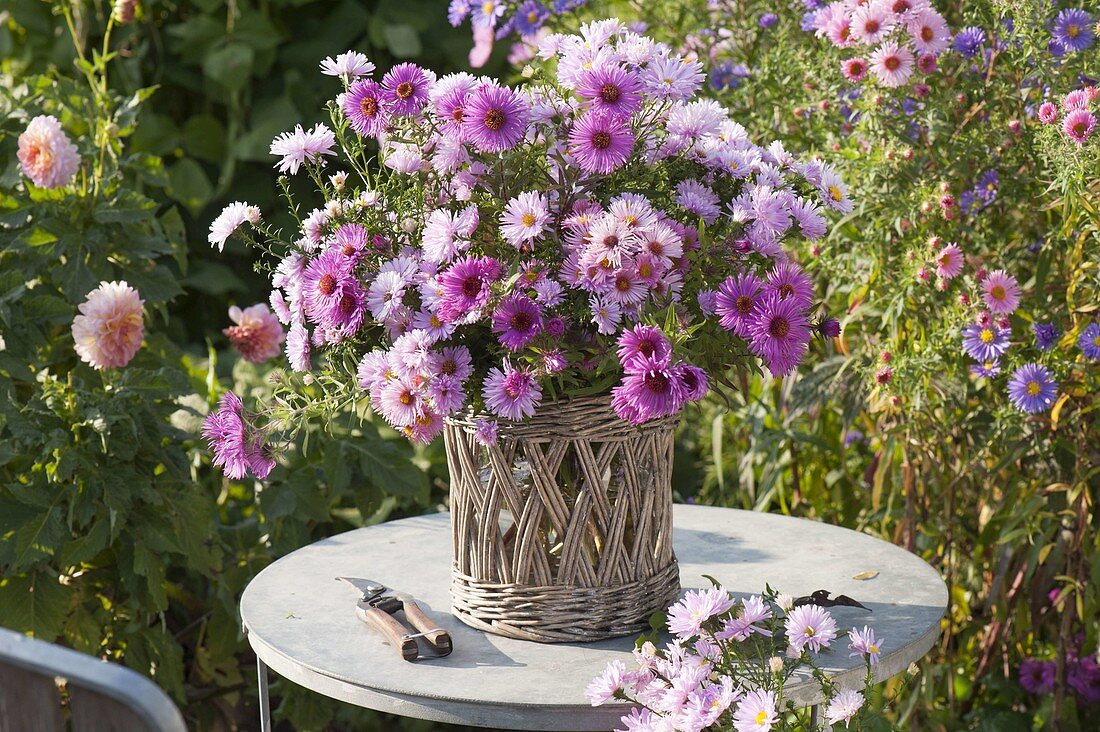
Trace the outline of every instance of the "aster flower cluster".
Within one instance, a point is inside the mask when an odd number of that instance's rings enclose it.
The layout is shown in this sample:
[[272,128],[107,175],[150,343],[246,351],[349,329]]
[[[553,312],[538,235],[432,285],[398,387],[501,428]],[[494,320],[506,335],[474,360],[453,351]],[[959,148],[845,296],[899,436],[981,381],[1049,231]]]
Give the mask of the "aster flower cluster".
[[1100,89],[1091,85],[1067,93],[1058,104],[1049,101],[1041,104],[1038,110],[1038,117],[1042,123],[1056,127],[1063,136],[1082,148],[1093,136],[1097,126],[1097,110],[1100,106]]
[[[271,311],[288,329],[284,348],[293,370],[323,370],[369,399],[375,411],[410,439],[426,443],[441,432],[445,418],[471,408],[493,419],[521,420],[534,414],[542,400],[578,393],[610,393],[618,415],[634,424],[674,415],[688,402],[700,400],[727,368],[761,363],[775,375],[785,375],[803,360],[814,335],[837,336],[837,321],[815,317],[812,281],[783,250],[786,239],[823,237],[827,213],[851,211],[845,185],[827,164],[797,161],[779,142],[759,147],[725,109],[713,101],[692,101],[704,81],[699,65],[612,19],[583,26],[579,35],[548,35],[542,40],[532,82],[516,90],[463,73],[440,77],[411,63],[397,65],[376,82],[370,62],[350,52],[321,64],[346,87],[331,105],[332,126],[299,127],[272,142],[278,169],[289,176],[305,171],[325,198],[324,205],[303,216],[290,244],[245,203],[234,203],[212,224],[210,241],[220,248],[231,233],[252,239],[279,257],[272,271]],[[324,173],[340,149],[353,172]],[[367,170],[360,161],[377,150],[378,171]],[[489,442],[497,432],[488,421],[479,432]]]
[[[446,16],[452,26],[457,27],[468,20],[472,28],[474,46],[470,53],[470,64],[476,68],[483,66],[491,53],[494,41],[514,35],[520,39],[513,48],[513,55],[529,53],[526,49],[534,47],[545,33],[546,24],[549,19],[578,9],[586,4],[586,0],[450,0]],[[514,63],[528,58],[509,59]]]
[[[795,605],[790,595],[780,595],[770,587],[761,595],[737,598],[719,585],[708,589],[690,591],[668,610],[668,629],[674,639],[662,650],[648,640],[633,653],[638,667],[629,671],[623,663],[614,660],[588,687],[585,695],[594,707],[612,701],[626,701],[639,705],[621,719],[624,730],[682,730],[694,732],[708,728],[731,729],[741,732],[766,732],[788,728],[783,718],[783,687],[800,672],[823,678],[814,656],[833,647],[840,635],[836,621],[826,609],[813,605]],[[824,711],[827,724],[849,724],[864,714],[865,690],[837,689],[830,684],[822,689],[827,700]],[[872,683],[872,667],[879,662],[884,643],[870,626],[847,633],[849,656],[862,659],[866,669],[866,685]]]
[[837,0],[821,7],[810,9],[803,21],[803,26],[826,38],[836,47],[852,53],[842,60],[841,70],[845,77],[854,82],[862,82],[870,74],[880,86],[887,88],[901,87],[909,83],[916,69],[928,75],[936,71],[938,57],[952,47],[952,34],[944,17],[926,0]]

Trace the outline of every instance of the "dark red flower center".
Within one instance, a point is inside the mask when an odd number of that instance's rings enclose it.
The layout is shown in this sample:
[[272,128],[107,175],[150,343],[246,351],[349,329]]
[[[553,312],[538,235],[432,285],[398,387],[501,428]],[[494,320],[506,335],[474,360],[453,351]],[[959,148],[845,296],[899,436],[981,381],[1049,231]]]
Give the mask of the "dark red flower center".
[[928,26],[924,26],[921,30],[920,35],[923,41],[927,42],[931,42],[934,38],[935,34],[932,28]]
[[606,83],[601,86],[599,93],[600,98],[607,104],[613,104],[621,99],[621,92],[618,87],[611,83]]
[[740,315],[747,315],[753,310],[753,301],[751,297],[747,295],[741,295],[735,299],[735,308]]
[[484,123],[486,128],[492,131],[496,131],[502,128],[505,122],[505,115],[503,111],[498,108],[493,108],[486,111],[484,118]]
[[406,81],[398,84],[395,91],[397,97],[404,100],[409,98],[415,93],[415,86],[410,82]]
[[769,324],[769,334],[775,338],[784,338],[790,331],[790,326],[789,322],[785,317],[777,316],[772,319]]
[[458,106],[452,110],[451,115],[452,120],[457,123],[461,123],[464,119],[464,107]]
[[670,383],[668,378],[663,372],[650,371],[644,378],[644,385],[651,392],[663,394],[668,392]]
[[778,292],[781,298],[781,299],[785,299],[795,294],[795,290],[793,286],[789,283],[784,283],[779,287]]
[[616,278],[615,284],[616,290],[622,293],[630,292],[632,284],[629,278],[624,275],[621,275]]
[[448,375],[454,375],[457,371],[457,364],[453,358],[447,358],[439,366],[441,373]]
[[355,299],[351,295],[345,294],[341,296],[338,304],[339,310],[341,314],[347,316],[354,312],[356,305]]
[[331,274],[324,274],[319,280],[317,286],[322,295],[328,296],[335,292],[337,284],[336,278]]
[[341,251],[344,256],[349,257],[353,256],[357,252],[354,246],[350,244],[346,244],[342,247]]
[[465,296],[470,297],[474,297],[480,293],[481,289],[481,285],[480,280],[476,277],[467,277],[462,284],[462,291]]
[[526,331],[530,329],[533,323],[533,321],[529,313],[522,311],[518,311],[513,314],[510,320],[511,329],[519,331]]
[[366,117],[372,117],[376,115],[378,111],[378,104],[376,98],[367,96],[360,101],[360,112]]
[[887,70],[893,71],[899,68],[901,64],[901,59],[896,56],[888,56],[883,62],[883,64]]
[[655,345],[652,341],[644,340],[637,345],[637,350],[642,356],[648,357],[655,353],[656,349]]
[[612,142],[612,138],[610,133],[606,131],[598,131],[592,136],[591,141],[594,148],[598,150],[605,150],[611,147]]
[[874,19],[868,19],[865,23],[864,27],[866,33],[871,34],[878,32],[880,28],[880,24],[878,20]]
[[910,10],[911,6],[909,0],[897,0],[893,4],[892,8],[893,12],[898,13],[902,13]]

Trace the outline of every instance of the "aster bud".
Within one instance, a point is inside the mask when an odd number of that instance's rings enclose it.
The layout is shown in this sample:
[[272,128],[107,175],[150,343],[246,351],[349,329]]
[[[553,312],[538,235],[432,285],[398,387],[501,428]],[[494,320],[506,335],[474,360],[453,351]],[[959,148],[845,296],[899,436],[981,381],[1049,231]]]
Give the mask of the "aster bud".
[[916,676],[919,672],[919,668],[915,662],[913,662],[908,665],[906,672],[908,676]]
[[959,304],[963,306],[967,306],[970,304],[970,300],[969,295],[965,293],[961,293],[958,298]]
[[334,189],[341,192],[345,187],[348,175],[345,171],[340,171],[330,176],[330,181]]
[[415,220],[410,217],[406,217],[402,222],[402,228],[407,234],[411,234],[415,233],[417,229],[417,225]]
[[772,673],[777,675],[783,672],[784,662],[782,658],[778,656],[774,656],[769,659],[769,669]]
[[526,64],[521,71],[522,78],[531,78],[535,75],[535,70],[530,64]]
[[1016,135],[1020,134],[1022,130],[1022,123],[1018,120],[1013,120],[1009,121],[1008,128],[1010,132]]
[[137,6],[137,0],[115,0],[112,15],[116,23],[125,24],[132,22],[135,18]]
[[933,234],[928,240],[927,244],[930,249],[935,250],[939,248],[942,244],[942,238]]
[[918,270],[917,274],[917,278],[922,282],[927,282],[930,278],[930,271],[926,268],[923,267]]
[[810,252],[812,256],[816,257],[820,255],[822,251],[820,245],[815,244],[810,247]]
[[889,363],[892,359],[892,353],[884,350],[880,355],[881,360],[885,363]]
[[890,402],[891,406],[896,407],[900,406],[901,402],[901,398],[896,395],[890,397]]
[[930,201],[925,201],[921,203],[920,209],[922,213],[928,214],[932,212],[934,207]]
[[895,152],[892,150],[887,150],[885,154],[886,161],[887,160],[892,162],[895,158]]
[[967,96],[963,93],[959,93],[956,97],[956,103],[961,106],[967,102]]
[[941,292],[945,292],[948,288],[949,284],[947,280],[943,279],[938,279],[936,283],[936,289]]

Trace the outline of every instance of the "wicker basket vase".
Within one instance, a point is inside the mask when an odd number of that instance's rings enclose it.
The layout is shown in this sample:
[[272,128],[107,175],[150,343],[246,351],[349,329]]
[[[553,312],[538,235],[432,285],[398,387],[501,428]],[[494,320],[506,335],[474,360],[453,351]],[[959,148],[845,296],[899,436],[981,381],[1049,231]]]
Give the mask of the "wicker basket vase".
[[545,404],[526,424],[501,421],[497,444],[487,448],[474,439],[474,418],[451,419],[445,429],[445,442],[451,480],[451,506],[453,539],[452,612],[466,624],[490,633],[539,642],[592,641],[635,633],[647,627],[650,614],[667,608],[679,594],[678,566],[672,548],[671,478],[675,417],[634,427],[617,418],[606,396]]

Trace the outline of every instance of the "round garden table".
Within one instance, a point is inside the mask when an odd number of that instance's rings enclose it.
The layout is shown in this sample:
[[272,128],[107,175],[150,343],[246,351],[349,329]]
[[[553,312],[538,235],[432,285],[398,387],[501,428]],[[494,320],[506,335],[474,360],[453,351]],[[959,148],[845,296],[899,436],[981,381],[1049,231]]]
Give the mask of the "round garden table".
[[[541,730],[613,730],[630,705],[619,704],[591,707],[584,698],[584,687],[615,658],[632,667],[632,636],[587,644],[538,644],[487,634],[466,626],[449,613],[451,542],[448,513],[399,520],[345,533],[297,550],[266,567],[245,589],[240,604],[242,623],[258,659],[262,730],[270,730],[267,669],[318,693],[370,709],[441,722],[497,728]],[[947,602],[947,590],[938,573],[919,558],[894,545],[857,532],[809,520],[722,508],[677,505],[674,510],[674,543],[684,589],[710,586],[705,573],[740,595],[760,594],[766,584],[796,597],[821,589],[851,596],[872,610],[836,606],[831,609],[842,634],[854,626],[870,625],[883,641],[883,654],[874,669],[877,682],[902,672],[934,645]],[[455,651],[447,658],[407,662],[355,614],[357,592],[335,579],[338,575],[369,579],[414,596],[431,618],[452,635]],[[822,652],[817,658],[841,687],[861,688],[865,671],[861,658],[849,658],[843,634],[833,651]],[[803,707],[823,702],[817,683],[809,678],[785,687],[785,697]]]

